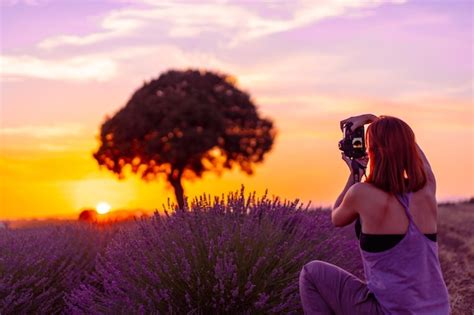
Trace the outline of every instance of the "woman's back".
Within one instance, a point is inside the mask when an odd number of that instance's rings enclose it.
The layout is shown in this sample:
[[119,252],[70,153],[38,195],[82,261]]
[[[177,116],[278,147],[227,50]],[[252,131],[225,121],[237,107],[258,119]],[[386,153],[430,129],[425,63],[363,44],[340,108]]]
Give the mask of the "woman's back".
[[[449,295],[444,281],[439,262],[437,242],[430,240],[423,233],[436,233],[436,202],[434,206],[428,195],[421,190],[417,193],[398,194],[394,197],[397,203],[393,203],[390,196],[381,193],[372,197],[372,204],[380,203],[382,207],[378,209],[382,214],[375,216],[369,225],[372,230],[367,233],[378,234],[405,234],[401,241],[392,248],[379,252],[368,252],[360,248],[367,285],[380,303],[385,314],[449,314]],[[367,213],[375,210],[371,208],[364,212],[368,219]],[[364,228],[364,217],[361,222]],[[381,201],[385,198],[386,202]]]
[[[364,188],[358,202],[360,209],[358,209],[362,224],[362,232],[366,234],[406,234],[409,220],[402,205],[395,195],[386,192],[368,183],[361,183]],[[437,204],[434,194],[427,185],[420,190],[411,194],[410,203],[410,210],[415,224],[422,233],[427,234],[437,233]]]

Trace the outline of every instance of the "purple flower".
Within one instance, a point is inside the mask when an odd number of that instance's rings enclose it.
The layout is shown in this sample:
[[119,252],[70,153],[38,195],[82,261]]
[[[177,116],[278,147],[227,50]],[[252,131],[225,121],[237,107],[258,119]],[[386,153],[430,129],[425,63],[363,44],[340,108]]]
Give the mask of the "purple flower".
[[343,236],[332,225],[329,211],[303,208],[298,201],[281,201],[277,196],[270,200],[266,195],[257,198],[255,192],[246,197],[243,189],[214,198],[204,195],[191,201],[184,211],[176,213],[169,206],[162,217],[157,211],[152,218],[144,219],[106,231],[82,226],[26,230],[0,230],[0,311],[7,313],[43,313],[100,314],[197,313],[288,314],[301,313],[298,285],[299,274],[304,264],[315,259],[328,261],[359,275],[363,273],[356,241]]

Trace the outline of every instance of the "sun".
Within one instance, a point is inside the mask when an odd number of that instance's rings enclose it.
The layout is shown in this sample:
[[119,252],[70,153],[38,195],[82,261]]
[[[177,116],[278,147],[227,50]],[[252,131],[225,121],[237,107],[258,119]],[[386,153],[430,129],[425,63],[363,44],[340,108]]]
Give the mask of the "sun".
[[105,214],[109,212],[111,208],[111,206],[106,202],[100,202],[96,205],[96,209],[97,213],[101,214]]

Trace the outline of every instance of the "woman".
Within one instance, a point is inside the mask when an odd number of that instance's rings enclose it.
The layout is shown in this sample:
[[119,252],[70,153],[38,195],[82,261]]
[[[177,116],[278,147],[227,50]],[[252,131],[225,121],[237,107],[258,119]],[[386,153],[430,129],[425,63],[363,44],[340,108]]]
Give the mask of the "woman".
[[[346,186],[334,204],[331,216],[333,224],[338,227],[346,226],[356,220],[356,233],[360,241],[360,251],[367,283],[336,266],[319,260],[308,262],[302,269],[299,280],[301,300],[305,314],[449,314],[451,310],[449,303],[449,297],[440,266],[436,239],[437,227],[437,203],[435,197],[436,183],[434,175],[425,155],[416,143],[413,131],[406,123],[397,118],[388,116],[361,115],[344,120],[340,123],[352,122],[351,130],[370,123],[367,129],[366,140],[368,150],[369,174],[365,182],[356,183],[350,173]],[[343,154],[342,158],[352,171],[350,159]],[[366,166],[368,161],[361,158],[360,163]],[[360,178],[364,172],[360,170]]]

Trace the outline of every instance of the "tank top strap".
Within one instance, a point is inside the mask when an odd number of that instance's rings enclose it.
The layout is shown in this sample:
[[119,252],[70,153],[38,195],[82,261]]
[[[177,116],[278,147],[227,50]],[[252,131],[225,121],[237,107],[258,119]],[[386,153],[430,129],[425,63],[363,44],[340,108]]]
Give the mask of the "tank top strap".
[[396,197],[403,206],[406,214],[411,224],[412,222],[413,224],[413,218],[409,210],[409,206],[411,197],[412,196],[412,192],[407,192],[409,193],[401,194],[397,194],[395,195]]

